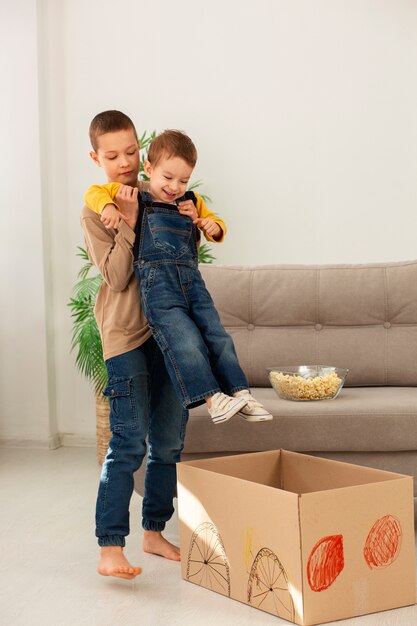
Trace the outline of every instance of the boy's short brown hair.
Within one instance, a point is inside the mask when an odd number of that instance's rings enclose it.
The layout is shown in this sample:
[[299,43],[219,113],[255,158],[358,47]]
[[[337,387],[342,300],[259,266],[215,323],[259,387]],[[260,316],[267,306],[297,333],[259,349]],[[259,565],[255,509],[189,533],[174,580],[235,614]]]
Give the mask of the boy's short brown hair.
[[90,124],[89,133],[90,141],[94,151],[96,152],[98,147],[98,138],[102,135],[113,132],[132,129],[137,137],[137,133],[134,125],[131,119],[125,114],[117,110],[110,110],[99,113],[95,116]]
[[191,139],[186,134],[181,131],[175,130],[165,130],[152,141],[149,147],[147,158],[150,163],[155,166],[159,160],[163,157],[169,158],[178,157],[184,160],[190,167],[194,168],[197,161],[197,151]]

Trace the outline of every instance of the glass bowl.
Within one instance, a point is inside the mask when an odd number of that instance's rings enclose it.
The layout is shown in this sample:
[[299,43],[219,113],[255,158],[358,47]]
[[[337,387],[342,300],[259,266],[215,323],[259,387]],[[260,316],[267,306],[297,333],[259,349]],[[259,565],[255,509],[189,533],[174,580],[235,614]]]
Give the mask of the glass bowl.
[[345,379],[349,370],[332,366],[318,365],[303,365],[299,366],[283,366],[267,368],[271,384],[279,397],[286,400],[299,401],[330,400],[335,399],[342,389]]

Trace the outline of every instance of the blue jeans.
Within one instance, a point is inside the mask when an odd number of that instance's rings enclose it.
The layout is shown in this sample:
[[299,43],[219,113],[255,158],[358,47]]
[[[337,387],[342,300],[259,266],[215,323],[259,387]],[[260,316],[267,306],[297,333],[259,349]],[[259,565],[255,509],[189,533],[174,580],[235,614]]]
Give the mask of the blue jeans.
[[248,382],[238,360],[232,338],[225,330],[198,268],[196,240],[196,228],[191,219],[180,214],[175,206],[163,203],[153,202],[149,194],[142,193],[140,197],[140,212],[136,233],[134,269],[138,281],[143,309],[152,333],[164,356],[166,367],[184,407],[189,408],[204,403],[205,398],[221,390],[229,395],[248,387]]
[[96,534],[100,546],[125,546],[125,538],[129,533],[129,506],[134,486],[133,474],[140,467],[146,452],[146,437],[148,437],[148,456],[145,479],[145,491],[142,508],[142,527],[147,530],[161,531],[174,512],[173,499],[176,489],[176,464],[179,460],[183,446],[188,413],[181,405],[165,367],[163,357],[152,336],[140,347],[106,361],[109,383],[104,393],[110,400],[110,428],[112,433],[107,454],[102,469],[96,507]]
[[204,403],[204,398],[221,391],[229,395],[248,387],[248,382],[239,364],[232,338],[225,330],[221,323],[218,313],[196,265],[164,262],[143,267],[135,262],[135,271],[139,281],[143,308],[153,335],[164,355],[166,367],[184,407],[189,408]]

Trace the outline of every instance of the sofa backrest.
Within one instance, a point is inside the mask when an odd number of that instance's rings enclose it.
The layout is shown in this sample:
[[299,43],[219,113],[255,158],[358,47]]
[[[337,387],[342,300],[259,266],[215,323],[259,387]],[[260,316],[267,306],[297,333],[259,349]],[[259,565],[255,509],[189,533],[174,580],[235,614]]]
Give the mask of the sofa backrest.
[[200,265],[203,277],[219,312],[223,324],[233,337],[241,364],[252,386],[269,386],[266,367],[308,364],[332,365],[349,368],[346,386],[376,385],[417,386],[417,261],[395,263],[351,265],[281,265],[256,267]]

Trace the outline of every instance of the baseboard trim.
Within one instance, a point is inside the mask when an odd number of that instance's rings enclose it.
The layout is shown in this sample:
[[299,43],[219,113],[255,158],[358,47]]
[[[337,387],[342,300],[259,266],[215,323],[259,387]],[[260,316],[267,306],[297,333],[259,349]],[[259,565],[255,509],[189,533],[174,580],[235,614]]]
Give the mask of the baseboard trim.
[[61,445],[65,447],[88,447],[88,448],[96,446],[96,440],[94,436],[87,436],[70,433],[60,433]]
[[83,447],[94,448],[96,445],[96,440],[94,436],[87,436],[70,433],[57,433],[44,439],[39,439],[12,437],[0,437],[0,447],[2,447],[36,449],[48,449],[53,450],[63,446],[68,447]]
[[49,449],[56,449],[62,446],[61,436],[60,432],[50,436],[49,439]]
[[0,438],[0,447],[20,448],[35,449],[55,449],[61,447],[61,437],[59,433],[55,434],[48,437],[49,438],[41,439],[24,438],[12,437],[4,437]]

